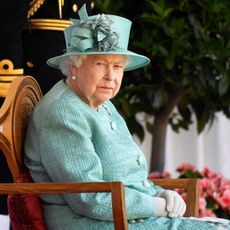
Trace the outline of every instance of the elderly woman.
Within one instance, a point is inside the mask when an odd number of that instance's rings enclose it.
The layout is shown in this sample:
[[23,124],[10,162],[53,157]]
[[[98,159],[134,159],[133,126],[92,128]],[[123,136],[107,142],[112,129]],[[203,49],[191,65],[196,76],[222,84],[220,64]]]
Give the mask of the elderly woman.
[[[183,215],[186,208],[184,201],[176,192],[163,189],[152,184],[147,178],[147,165],[143,154],[133,140],[124,121],[110,101],[118,92],[120,88],[124,71],[136,69],[149,63],[149,58],[127,50],[128,40],[131,22],[124,18],[111,15],[101,15],[88,17],[87,13],[84,7],[79,11],[80,20],[74,20],[72,26],[65,30],[65,34],[67,50],[65,54],[49,59],[48,64],[53,67],[58,68],[67,76],[65,80],[58,82],[43,98],[36,107],[33,113],[28,127],[25,145],[25,162],[35,182],[68,182],[72,181],[85,182],[114,181],[122,181],[125,186],[125,191],[127,214],[129,221],[129,229],[145,230],[150,229],[216,229],[216,227],[204,222],[184,219]],[[113,229],[111,201],[111,195],[107,193],[95,193],[91,194],[73,194],[41,196],[46,221],[48,228],[57,230],[62,229],[72,230],[80,229],[84,230],[99,229],[109,230]]]

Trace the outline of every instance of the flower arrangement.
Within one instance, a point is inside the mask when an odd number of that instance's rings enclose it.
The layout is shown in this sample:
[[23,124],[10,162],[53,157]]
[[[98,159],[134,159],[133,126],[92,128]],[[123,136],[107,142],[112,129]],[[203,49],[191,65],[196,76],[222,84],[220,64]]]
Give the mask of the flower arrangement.
[[[230,219],[230,180],[226,179],[220,173],[212,172],[209,168],[205,167],[202,171],[198,171],[193,165],[189,164],[181,164],[176,170],[179,174],[179,178],[199,178],[200,189],[199,210],[199,216],[202,217],[206,216],[213,217],[217,217],[221,218]],[[160,172],[153,172],[148,176],[151,178],[171,178],[171,174],[168,172],[158,173]],[[185,201],[186,199],[186,194],[183,189],[176,189]]]

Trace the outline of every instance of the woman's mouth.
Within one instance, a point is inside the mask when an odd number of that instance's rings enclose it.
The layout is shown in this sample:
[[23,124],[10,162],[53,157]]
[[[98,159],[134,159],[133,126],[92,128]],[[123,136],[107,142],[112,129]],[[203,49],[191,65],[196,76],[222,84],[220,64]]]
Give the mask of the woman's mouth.
[[113,87],[104,86],[100,86],[99,88],[105,90],[113,90]]

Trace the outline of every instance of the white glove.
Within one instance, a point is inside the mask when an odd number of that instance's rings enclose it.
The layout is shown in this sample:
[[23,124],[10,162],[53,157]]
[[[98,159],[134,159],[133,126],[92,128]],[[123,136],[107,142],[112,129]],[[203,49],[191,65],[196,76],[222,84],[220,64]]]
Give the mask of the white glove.
[[166,199],[161,197],[153,197],[153,200],[154,204],[153,204],[155,208],[154,212],[154,216],[168,216],[168,211],[166,209]]
[[176,192],[171,190],[161,190],[157,192],[155,196],[158,197],[165,198],[166,202],[166,209],[168,212],[168,216],[170,217],[174,217],[183,216],[185,212],[186,208],[186,205],[184,201],[180,195]]

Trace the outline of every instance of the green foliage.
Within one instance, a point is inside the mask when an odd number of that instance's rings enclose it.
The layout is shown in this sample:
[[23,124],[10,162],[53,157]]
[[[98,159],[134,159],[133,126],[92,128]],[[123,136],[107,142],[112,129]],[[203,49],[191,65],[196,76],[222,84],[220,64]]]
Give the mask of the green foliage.
[[191,170],[187,169],[189,170],[185,170],[183,173],[179,178],[202,178],[202,176],[200,172],[198,171]]
[[[126,118],[131,131],[135,132],[143,139],[143,132],[138,124],[134,126],[136,121],[135,114],[142,111],[155,116],[160,115],[163,110],[173,103],[172,99],[179,91],[184,90],[186,93],[176,103],[173,108],[177,107],[177,114],[171,112],[168,119],[175,131],[177,131],[181,128],[187,129],[192,122],[192,114],[194,113],[198,123],[197,128],[198,132],[202,131],[207,123],[212,122],[215,117],[215,112],[222,111],[228,117],[230,117],[230,78],[230,0],[196,0],[192,1],[186,0],[146,0],[140,1],[134,0],[130,1],[120,0],[115,2],[111,0],[97,0],[96,5],[102,12],[124,16],[130,19],[133,23],[130,40],[129,48],[141,54],[148,56],[151,60],[151,64],[147,67],[131,72],[126,73],[121,91],[115,102]],[[133,129],[137,126],[137,130]]]

